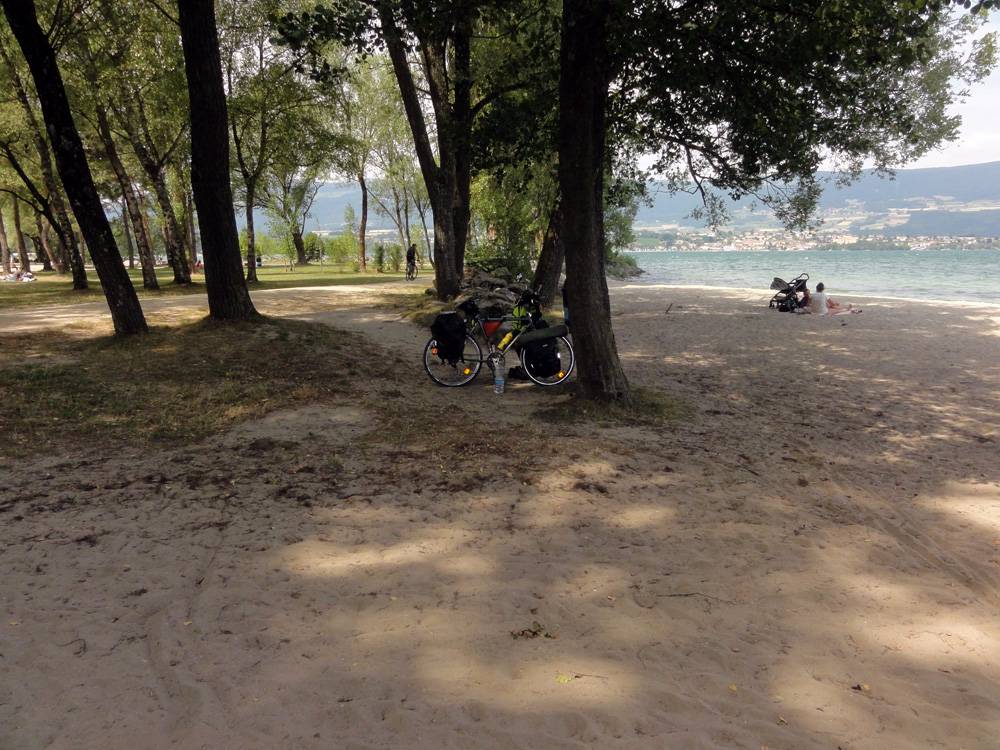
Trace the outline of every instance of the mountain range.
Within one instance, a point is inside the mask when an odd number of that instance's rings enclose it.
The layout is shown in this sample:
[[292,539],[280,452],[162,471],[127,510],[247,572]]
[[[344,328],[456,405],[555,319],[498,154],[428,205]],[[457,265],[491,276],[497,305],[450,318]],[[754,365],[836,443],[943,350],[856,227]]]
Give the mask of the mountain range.
[[[927,235],[1000,236],[1000,161],[962,166],[898,170],[891,180],[867,172],[851,185],[838,188],[833,182],[833,174],[822,175],[829,183],[819,203],[820,232],[845,233],[881,236],[923,236]],[[687,193],[669,194],[659,183],[651,183],[650,188],[651,205],[641,205],[635,221],[636,230],[694,230],[704,227],[704,223],[689,216],[699,204],[699,199]],[[329,182],[321,186],[306,226],[308,230],[340,231],[344,225],[344,212],[349,204],[358,212],[360,205],[360,191],[353,183]],[[766,208],[753,201],[744,200],[737,202],[729,201],[730,221],[726,228],[737,231],[779,229],[780,225]],[[376,232],[387,232],[393,228],[389,220],[370,211],[369,227]],[[262,213],[257,220],[260,226],[267,226],[267,218]]]

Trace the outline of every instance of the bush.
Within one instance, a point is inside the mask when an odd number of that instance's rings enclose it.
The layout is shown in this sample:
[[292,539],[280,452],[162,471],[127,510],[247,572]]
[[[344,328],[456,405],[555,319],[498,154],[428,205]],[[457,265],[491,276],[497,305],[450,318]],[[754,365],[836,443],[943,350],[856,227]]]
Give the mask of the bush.
[[510,273],[513,280],[528,280],[533,276],[528,255],[519,248],[514,248],[497,243],[487,242],[470,247],[467,252],[466,263],[468,267],[478,269],[492,275],[500,269],[504,269]]
[[393,272],[398,272],[401,270],[403,258],[403,254],[401,246],[397,244],[391,244],[388,249],[388,258],[389,264]]
[[386,247],[380,243],[375,247],[374,252],[373,263],[377,272],[383,272],[386,259]]
[[606,275],[614,279],[623,280],[637,277],[645,272],[640,268],[634,256],[620,252],[615,252],[606,262]]

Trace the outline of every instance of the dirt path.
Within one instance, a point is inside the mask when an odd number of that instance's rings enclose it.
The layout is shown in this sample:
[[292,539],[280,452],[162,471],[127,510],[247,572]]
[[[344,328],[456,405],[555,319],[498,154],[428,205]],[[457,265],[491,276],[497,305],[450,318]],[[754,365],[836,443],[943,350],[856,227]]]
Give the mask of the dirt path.
[[11,467],[1,481],[0,747],[23,748],[743,748],[995,750],[1000,716],[1000,461],[1000,318],[993,308],[933,308],[902,303],[878,306],[845,320],[767,313],[756,295],[618,285],[612,293],[617,339],[633,382],[683,398],[692,416],[660,427],[550,422],[537,415],[555,396],[521,385],[497,400],[485,380],[459,392],[430,387],[418,365],[425,332],[374,305],[370,290],[280,290],[255,296],[266,313],[306,318],[365,333],[397,352],[413,352],[408,366],[374,362],[363,401],[279,412],[199,443],[142,456],[123,448],[112,455],[63,455]]

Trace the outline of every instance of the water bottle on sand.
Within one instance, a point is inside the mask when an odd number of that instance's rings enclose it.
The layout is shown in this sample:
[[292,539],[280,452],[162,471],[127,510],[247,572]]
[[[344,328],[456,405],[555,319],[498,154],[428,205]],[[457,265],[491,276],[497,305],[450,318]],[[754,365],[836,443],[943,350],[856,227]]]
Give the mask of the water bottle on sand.
[[504,357],[501,355],[496,358],[494,365],[494,394],[503,394],[505,387],[505,364]]

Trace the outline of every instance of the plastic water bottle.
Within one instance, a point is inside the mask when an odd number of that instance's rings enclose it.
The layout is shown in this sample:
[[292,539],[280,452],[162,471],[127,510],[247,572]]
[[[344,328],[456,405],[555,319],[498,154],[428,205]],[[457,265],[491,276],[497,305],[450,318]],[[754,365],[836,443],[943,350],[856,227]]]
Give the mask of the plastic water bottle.
[[505,387],[505,364],[503,355],[496,358],[494,366],[494,394],[503,394]]

